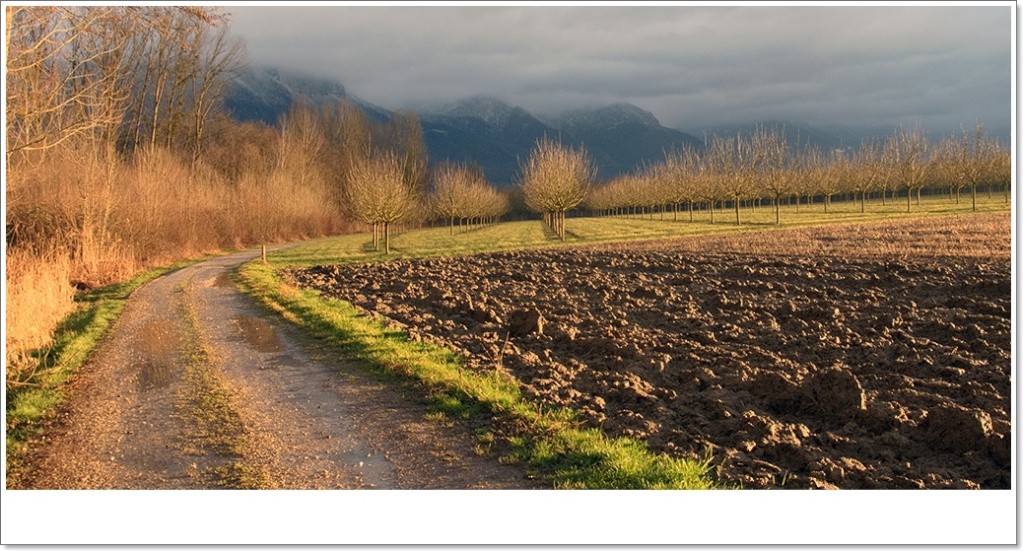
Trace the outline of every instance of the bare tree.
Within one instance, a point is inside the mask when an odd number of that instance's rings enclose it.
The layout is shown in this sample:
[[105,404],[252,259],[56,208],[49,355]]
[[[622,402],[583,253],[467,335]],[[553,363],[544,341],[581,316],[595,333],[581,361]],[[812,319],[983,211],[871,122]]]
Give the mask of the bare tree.
[[7,106],[7,166],[9,171],[12,155],[21,152],[44,151],[62,144],[71,139],[116,126],[122,116],[121,105],[128,97],[121,84],[124,73],[122,50],[131,35],[119,8],[101,7],[96,8],[33,6],[7,7],[5,11],[6,20]]
[[740,226],[740,200],[753,192],[753,176],[758,169],[751,142],[747,139],[739,135],[726,138],[712,137],[706,151],[706,161],[716,177],[719,189],[724,195],[733,200],[735,212],[735,224]]
[[197,70],[193,79],[189,82],[192,114],[191,145],[193,167],[205,149],[212,117],[223,103],[230,79],[238,73],[242,66],[242,60],[245,54],[243,43],[238,39],[230,36],[226,23],[213,28],[206,24],[201,19],[194,22],[197,26],[192,47],[197,57]]
[[354,217],[373,226],[374,247],[379,249],[379,239],[382,235],[385,254],[390,254],[390,232],[392,225],[406,218],[416,209],[420,202],[420,196],[417,190],[406,181],[407,168],[406,161],[393,152],[386,151],[364,159],[356,159],[349,170],[348,183],[345,189],[345,207]]
[[775,223],[780,225],[780,203],[781,197],[786,196],[792,192],[792,179],[791,160],[789,156],[787,139],[784,134],[775,129],[758,128],[752,137],[753,154],[757,157],[757,170],[756,177],[761,188],[771,195],[775,208]]
[[566,240],[564,223],[566,212],[580,204],[586,197],[594,176],[594,168],[584,150],[573,150],[547,138],[542,138],[537,144],[522,170],[523,175],[520,184],[527,207],[535,212],[543,214],[545,221],[562,241]]
[[468,174],[464,167],[455,164],[443,163],[434,169],[433,180],[434,184],[432,192],[429,197],[429,205],[433,214],[449,222],[450,233],[454,235],[455,221],[460,218],[465,209],[466,193],[468,186]]
[[991,180],[992,184],[997,184],[1002,186],[1004,193],[1004,200],[1007,204],[1010,200],[1010,192],[1012,180],[1011,152],[1006,148],[1002,147],[996,142],[990,139],[988,148],[989,147],[991,157],[990,166]]
[[439,216],[449,222],[450,233],[454,233],[455,221],[466,221],[471,225],[476,223],[486,224],[501,216],[508,208],[508,199],[487,184],[483,171],[462,165],[443,163],[434,170],[434,186],[429,198],[429,203],[433,216]]
[[866,197],[870,191],[877,188],[884,177],[885,167],[882,158],[880,146],[875,142],[863,142],[851,161],[851,167],[847,174],[846,187],[854,196],[858,193],[860,197],[860,212],[864,214]]
[[658,177],[662,179],[667,201],[673,206],[673,220],[677,222],[679,205],[684,202],[688,204],[689,222],[693,222],[693,202],[698,198],[697,182],[702,164],[698,151],[686,145],[682,150],[668,153]]
[[835,151],[830,157],[825,155],[818,150],[814,150],[809,154],[808,161],[814,184],[814,191],[822,196],[824,205],[824,213],[828,212],[833,196],[841,191],[843,181],[849,172],[849,162],[843,151]]
[[907,212],[911,212],[912,207],[911,200],[913,191],[922,188],[926,180],[929,157],[929,145],[920,126],[910,129],[900,128],[886,143],[886,150],[893,165],[893,170],[899,181],[907,190]]

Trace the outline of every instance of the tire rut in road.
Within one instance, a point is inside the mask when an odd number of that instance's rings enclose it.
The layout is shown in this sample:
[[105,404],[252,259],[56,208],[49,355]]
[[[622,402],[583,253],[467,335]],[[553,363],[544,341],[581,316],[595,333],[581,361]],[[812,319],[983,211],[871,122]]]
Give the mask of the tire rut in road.
[[249,462],[265,470],[273,488],[486,488],[531,486],[520,469],[499,464],[495,459],[475,456],[469,436],[424,420],[426,409],[403,397],[391,387],[357,371],[338,367],[336,360],[314,358],[290,328],[265,318],[225,275],[235,263],[228,262],[199,265],[193,273],[192,299],[200,325],[217,359],[220,374],[238,397],[239,411],[251,436]]
[[183,371],[186,361],[181,352],[187,338],[181,315],[181,295],[173,293],[175,277],[171,274],[137,290],[109,334],[68,386],[67,396],[45,434],[34,446],[31,473],[25,483],[26,487],[56,489],[196,488],[205,486],[199,474],[201,460],[199,454],[185,447],[185,430],[176,413],[176,404],[183,385]]

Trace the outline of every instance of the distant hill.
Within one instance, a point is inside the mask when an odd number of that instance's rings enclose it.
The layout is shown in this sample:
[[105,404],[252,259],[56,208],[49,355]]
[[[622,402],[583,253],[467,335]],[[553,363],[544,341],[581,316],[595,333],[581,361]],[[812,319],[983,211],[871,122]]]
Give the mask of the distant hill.
[[[473,163],[482,167],[489,180],[498,185],[511,185],[517,180],[521,161],[526,159],[538,140],[545,136],[557,139],[570,146],[586,148],[598,170],[598,177],[607,179],[662,159],[664,151],[688,144],[701,147],[700,139],[683,132],[662,126],[652,114],[630,104],[618,104],[596,109],[574,111],[543,121],[520,107],[511,106],[497,99],[478,96],[460,100],[444,107],[419,111],[425,142],[431,163],[446,161]],[[225,103],[228,113],[237,120],[263,122],[274,126],[295,101],[303,100],[316,104],[348,99],[377,121],[387,121],[394,113],[350,95],[340,82],[263,67],[246,71],[232,82]]]
[[662,126],[652,114],[630,104],[618,104],[596,109],[578,110],[542,120],[519,107],[511,106],[494,98],[476,96],[460,100],[443,108],[422,114],[425,140],[431,157],[473,162],[481,165],[491,181],[501,185],[514,183],[518,179],[521,161],[526,159],[538,140],[546,136],[573,147],[584,147],[597,167],[599,178],[608,179],[662,159],[665,150],[675,149],[687,144],[701,148],[702,142],[693,136]]
[[428,153],[432,162],[442,160],[478,164],[484,171],[490,181],[499,185],[513,183],[518,175],[520,161],[527,158],[537,140],[545,136],[556,137],[556,132],[522,108],[510,106],[496,99],[483,97],[474,97],[458,101],[435,111],[420,113]]

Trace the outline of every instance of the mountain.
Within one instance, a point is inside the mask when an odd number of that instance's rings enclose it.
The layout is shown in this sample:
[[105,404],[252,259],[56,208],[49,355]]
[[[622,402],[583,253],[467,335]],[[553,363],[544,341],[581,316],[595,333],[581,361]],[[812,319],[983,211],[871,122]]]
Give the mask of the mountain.
[[598,168],[598,178],[609,179],[662,159],[665,151],[687,145],[702,147],[702,142],[698,138],[674,129],[663,127],[652,114],[633,105],[622,103],[596,109],[576,110],[558,116],[541,119],[522,109],[488,97],[473,97],[458,101],[448,106],[422,116],[425,140],[431,157],[460,161],[474,161],[481,165],[491,181],[500,184],[511,184],[518,178],[520,161],[526,159],[539,139],[546,136],[572,147],[584,147]]
[[482,97],[473,97],[458,101],[434,111],[421,113],[421,121],[428,153],[432,162],[440,160],[478,164],[484,171],[490,181],[499,184],[511,184],[518,176],[520,161],[525,160],[538,140],[545,136],[555,137],[556,132],[522,108],[511,106],[494,98]]
[[342,100],[351,101],[373,119],[379,121],[386,121],[392,116],[392,112],[348,94],[344,86],[339,82],[297,73],[292,73],[269,67],[257,67],[246,70],[234,78],[229,86],[225,101],[225,106],[230,116],[236,120],[245,121],[258,121],[274,126],[296,101],[303,100],[317,106]]
[[598,176],[607,179],[630,172],[643,165],[664,159],[665,150],[675,150],[687,145],[696,148],[702,148],[702,142],[699,138],[681,131],[662,126],[654,115],[631,104],[620,103],[595,109],[573,111],[548,119],[548,123],[559,132],[564,141],[584,148],[599,165]]
[[[662,159],[665,151],[687,144],[701,147],[701,141],[694,136],[662,126],[652,114],[633,105],[622,103],[594,109],[572,111],[558,116],[541,119],[523,109],[494,98],[477,96],[459,100],[442,107],[418,111],[430,163],[449,161],[478,164],[490,181],[498,185],[511,185],[518,179],[520,163],[527,158],[538,140],[546,136],[573,147],[585,147],[596,167],[599,179],[609,179]],[[348,99],[377,121],[386,122],[394,113],[350,95],[340,82],[263,67],[246,71],[232,81],[225,103],[228,113],[237,120],[263,122],[274,126],[295,101],[305,100],[315,105]]]

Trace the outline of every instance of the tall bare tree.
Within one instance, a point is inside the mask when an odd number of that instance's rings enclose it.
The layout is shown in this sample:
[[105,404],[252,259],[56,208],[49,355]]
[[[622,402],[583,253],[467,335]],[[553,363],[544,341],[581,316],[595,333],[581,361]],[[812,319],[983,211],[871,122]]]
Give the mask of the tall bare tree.
[[735,215],[735,224],[740,226],[740,201],[754,191],[753,176],[758,169],[757,164],[758,159],[754,155],[754,151],[750,140],[742,136],[737,135],[723,138],[716,136],[712,137],[705,153],[706,161],[717,180],[719,189],[724,195],[733,200]]
[[780,205],[781,197],[789,195],[792,191],[792,169],[787,140],[784,134],[776,129],[769,129],[761,127],[755,131],[752,137],[753,154],[757,157],[757,169],[756,176],[759,187],[768,193],[772,198],[775,208],[775,223],[780,225]]
[[565,213],[578,205],[586,198],[595,173],[593,166],[585,151],[570,149],[548,138],[542,138],[538,142],[522,170],[523,175],[520,184],[527,207],[535,212],[543,214],[545,221],[563,242],[565,239]]
[[929,157],[929,144],[920,126],[916,126],[911,129],[900,127],[897,131],[886,143],[886,149],[899,183],[907,189],[907,213],[912,211],[912,193],[922,188],[926,180]]

